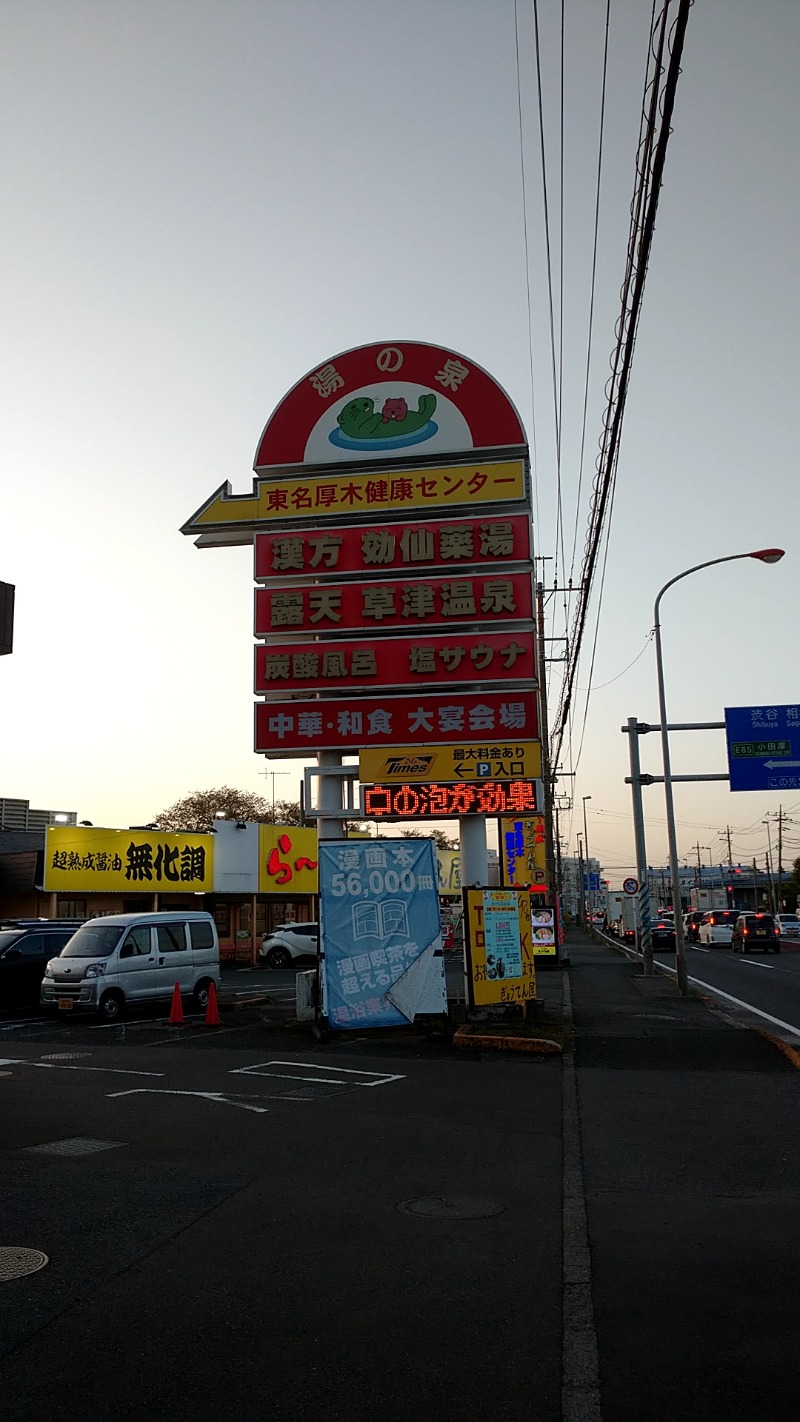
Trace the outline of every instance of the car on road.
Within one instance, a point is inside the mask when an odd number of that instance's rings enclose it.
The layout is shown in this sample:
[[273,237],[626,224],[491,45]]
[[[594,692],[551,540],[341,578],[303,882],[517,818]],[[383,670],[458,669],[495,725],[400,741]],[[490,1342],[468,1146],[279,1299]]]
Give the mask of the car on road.
[[58,955],[84,920],[10,919],[0,922],[0,1010],[38,1005],[42,982],[48,961]]
[[684,937],[686,942],[692,943],[698,941],[699,928],[706,911],[702,910],[693,910],[688,912],[684,916]]
[[746,953],[757,950],[780,953],[780,931],[772,915],[764,913],[749,913],[739,915],[734,926],[731,945],[734,952]]
[[653,951],[675,951],[675,927],[672,918],[665,915],[660,915],[651,921],[651,934]]
[[699,926],[698,939],[699,944],[711,947],[718,946],[730,946],[735,925],[740,915],[738,910],[733,910],[714,910],[705,914]]
[[800,916],[795,913],[778,913],[776,919],[780,928],[781,935],[788,938],[800,938]]
[[319,941],[319,926],[317,922],[285,924],[264,936],[258,958],[268,966],[276,969],[289,967],[295,959],[317,954]]

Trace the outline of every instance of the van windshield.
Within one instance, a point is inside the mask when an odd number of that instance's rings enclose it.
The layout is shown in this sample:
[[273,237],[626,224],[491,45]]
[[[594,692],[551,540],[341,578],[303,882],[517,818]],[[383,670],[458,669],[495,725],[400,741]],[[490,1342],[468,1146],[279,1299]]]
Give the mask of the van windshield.
[[122,936],[125,926],[121,925],[104,924],[101,920],[95,920],[80,927],[62,950],[61,957],[70,956],[92,958],[104,958],[110,956]]

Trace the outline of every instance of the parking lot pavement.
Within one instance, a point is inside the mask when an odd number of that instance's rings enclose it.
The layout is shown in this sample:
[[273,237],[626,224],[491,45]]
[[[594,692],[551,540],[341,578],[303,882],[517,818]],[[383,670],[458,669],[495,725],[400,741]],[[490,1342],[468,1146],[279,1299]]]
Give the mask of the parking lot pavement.
[[34,1276],[5,1284],[0,1297],[0,1393],[8,1422],[40,1422],[42,1416],[174,1419],[236,1416],[238,1422],[299,1422],[323,1415],[355,1422],[407,1422],[409,1414],[455,1422],[467,1417],[559,1422],[561,1313],[560,1070],[558,1062],[393,1055],[367,1059],[351,1046],[250,1051],[218,1045],[174,1053],[149,1044],[97,1042],[86,1056],[67,1056],[47,1045],[0,1043],[0,1089],[5,1125],[0,1157],[5,1243],[44,1251],[50,1262]]

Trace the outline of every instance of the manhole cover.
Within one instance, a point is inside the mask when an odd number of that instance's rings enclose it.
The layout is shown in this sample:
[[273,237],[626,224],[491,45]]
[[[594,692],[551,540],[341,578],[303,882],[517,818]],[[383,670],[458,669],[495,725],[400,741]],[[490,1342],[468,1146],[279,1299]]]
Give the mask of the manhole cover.
[[505,1206],[496,1201],[484,1198],[457,1196],[435,1196],[402,1202],[397,1207],[399,1211],[419,1216],[436,1218],[469,1219],[485,1218],[498,1215],[505,1211]]
[[317,1084],[311,1084],[300,1088],[282,1093],[279,1098],[283,1100],[305,1100],[318,1099],[351,1092],[358,1088],[348,1084],[337,1085]]
[[33,1273],[44,1267],[49,1261],[48,1256],[39,1250],[17,1247],[0,1247],[0,1282],[10,1281]]
[[59,1053],[47,1054],[42,1056],[42,1060],[47,1061],[73,1060],[87,1057],[90,1053],[86,1052],[61,1052]]
[[49,1142],[25,1148],[29,1153],[39,1153],[69,1156],[79,1156],[109,1149],[117,1148],[126,1144],[117,1141],[88,1138],[69,1138],[62,1140]]

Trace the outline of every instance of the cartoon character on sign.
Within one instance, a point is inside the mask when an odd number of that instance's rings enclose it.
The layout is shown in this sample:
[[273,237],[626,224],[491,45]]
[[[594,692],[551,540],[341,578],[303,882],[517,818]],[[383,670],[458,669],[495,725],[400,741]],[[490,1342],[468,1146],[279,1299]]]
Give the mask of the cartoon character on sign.
[[374,398],[365,395],[352,398],[337,416],[337,427],[328,436],[330,442],[340,447],[355,449],[391,449],[426,441],[438,432],[438,426],[432,419],[437,403],[437,396],[430,392],[419,396],[416,410],[410,410],[404,396],[386,397],[381,410],[376,410]]

